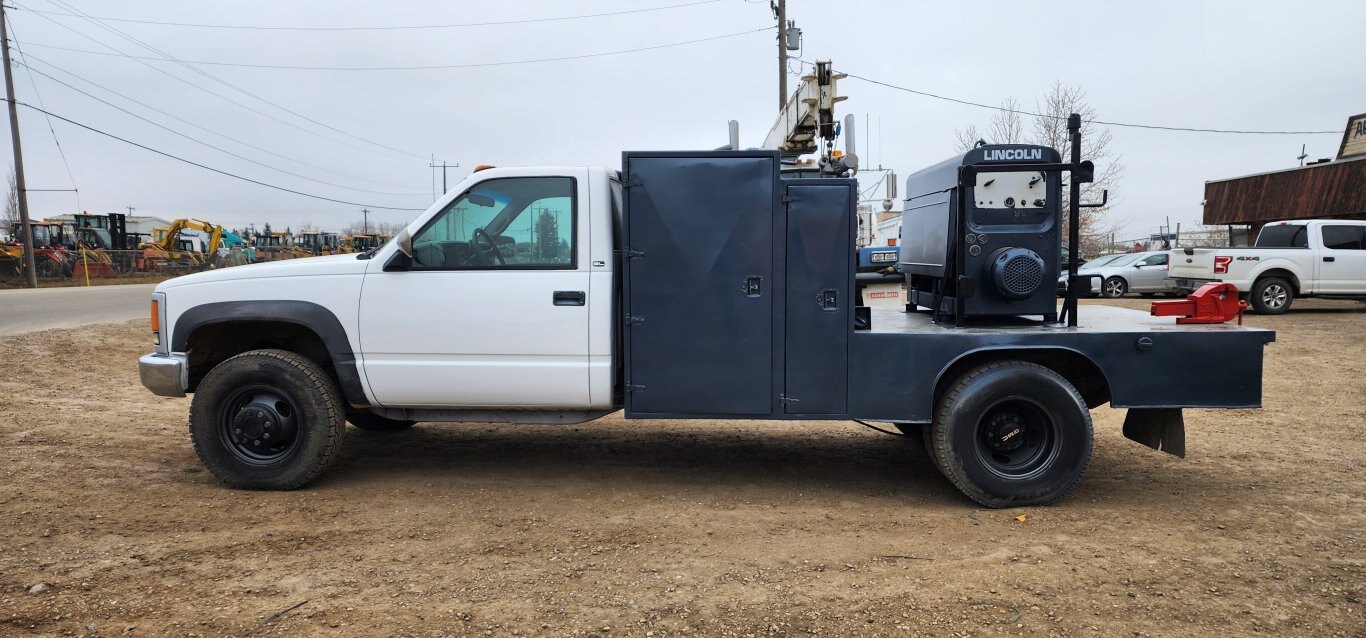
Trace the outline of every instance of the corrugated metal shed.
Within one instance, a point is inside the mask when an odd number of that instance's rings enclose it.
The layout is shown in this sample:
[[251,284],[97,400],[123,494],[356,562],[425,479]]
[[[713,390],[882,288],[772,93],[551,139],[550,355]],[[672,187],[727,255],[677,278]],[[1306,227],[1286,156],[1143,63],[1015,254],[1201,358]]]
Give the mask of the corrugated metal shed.
[[1203,222],[1208,225],[1247,224],[1259,225],[1271,221],[1314,218],[1366,218],[1366,158],[1320,164],[1223,180],[1206,182]]

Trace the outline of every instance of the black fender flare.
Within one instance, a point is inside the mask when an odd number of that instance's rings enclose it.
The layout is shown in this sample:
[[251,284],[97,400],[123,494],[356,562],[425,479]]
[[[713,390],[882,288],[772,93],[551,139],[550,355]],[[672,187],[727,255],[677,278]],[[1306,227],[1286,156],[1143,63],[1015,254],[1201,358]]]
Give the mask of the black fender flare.
[[215,302],[194,306],[180,315],[175,322],[170,343],[171,352],[185,352],[191,335],[203,326],[248,321],[271,321],[294,324],[309,330],[319,337],[328,351],[345,398],[353,407],[369,407],[370,403],[360,378],[355,357],[345,329],[332,311],[317,303],[294,300],[254,300],[250,301]]

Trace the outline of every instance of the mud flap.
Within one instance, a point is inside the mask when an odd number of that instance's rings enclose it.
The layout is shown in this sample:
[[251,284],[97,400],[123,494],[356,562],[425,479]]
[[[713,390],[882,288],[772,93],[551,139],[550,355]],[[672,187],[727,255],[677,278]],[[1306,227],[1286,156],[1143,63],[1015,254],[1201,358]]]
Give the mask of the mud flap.
[[1184,458],[1186,451],[1183,412],[1178,408],[1160,408],[1148,409],[1130,408],[1127,413],[1123,427],[1123,433],[1125,437],[1151,448]]

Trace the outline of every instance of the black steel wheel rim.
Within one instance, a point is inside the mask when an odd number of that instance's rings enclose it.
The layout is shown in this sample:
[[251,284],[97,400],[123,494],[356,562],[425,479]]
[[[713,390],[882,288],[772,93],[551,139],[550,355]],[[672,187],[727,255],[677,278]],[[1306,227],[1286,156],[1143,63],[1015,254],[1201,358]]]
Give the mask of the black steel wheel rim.
[[300,446],[302,415],[295,400],[279,389],[263,385],[248,385],[234,390],[223,404],[218,421],[219,438],[222,445],[240,461],[255,465],[268,465],[292,457]]
[[1025,480],[1038,476],[1052,466],[1058,455],[1061,439],[1061,427],[1043,406],[1031,399],[1023,397],[1014,397],[997,402],[984,412],[974,431],[974,450],[977,461],[994,474],[1007,480]]

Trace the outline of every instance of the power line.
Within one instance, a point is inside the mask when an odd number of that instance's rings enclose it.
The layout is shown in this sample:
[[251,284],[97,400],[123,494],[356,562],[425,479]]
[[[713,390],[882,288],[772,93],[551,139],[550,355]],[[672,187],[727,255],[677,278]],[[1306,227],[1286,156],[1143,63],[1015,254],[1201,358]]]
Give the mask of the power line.
[[[737,37],[777,29],[770,26],[762,28],[691,40],[627,49],[576,55],[523,60],[454,64],[407,66],[349,67],[280,65],[194,60],[173,60],[182,64],[265,69],[329,71],[392,71],[452,69],[519,65],[584,59],[640,52],[688,45]],[[112,53],[32,43],[28,46],[97,55],[128,57],[137,60],[169,61],[167,59],[147,56],[135,56],[123,53]]]
[[[57,150],[70,180],[76,203],[77,211],[83,210],[80,201],[79,189],[70,166],[68,159],[52,124],[50,117],[44,116]],[[28,73],[29,80],[40,106],[45,106],[42,96],[33,77],[33,71],[27,64],[27,59],[21,47],[11,21],[6,14],[4,18],[9,28],[9,32],[14,42],[16,51],[23,65]]]
[[53,3],[85,16],[90,21],[98,26],[178,64],[202,76],[254,99],[318,126],[373,146],[411,157],[426,160],[425,156],[400,149],[367,139],[309,117],[248,91],[234,84],[186,64],[170,54],[101,21],[91,18],[84,12],[61,0],[48,0]]
[[[91,17],[98,20],[149,25],[219,29],[229,29],[275,31],[306,31],[321,32],[354,31],[419,30],[462,28],[552,22],[615,16],[681,8],[717,3],[722,0],[703,0],[695,2],[601,13],[513,20],[442,24],[414,25],[333,27],[284,26],[235,25],[170,22],[107,17]],[[32,13],[72,17],[84,17],[77,14],[21,8]]]
[[314,178],[264,163],[219,147],[158,123],[59,80],[41,71],[26,67],[32,73],[36,73],[50,80],[117,110],[163,130],[193,142],[244,161],[291,176],[329,186],[349,190],[374,194],[397,196],[408,196],[425,195],[425,193],[405,192],[407,193],[377,191],[338,184]]
[[[1168,126],[1096,120],[1085,120],[1091,123],[1109,126],[1183,132],[1192,132],[1226,134],[1263,135],[1314,135],[1325,134],[1340,135],[1342,131],[1273,131],[1216,129]],[[865,82],[925,97],[986,109],[1011,113],[1062,120],[1067,117],[1015,109],[1010,109],[931,93],[876,80],[841,69],[837,72]]]
[[[328,136],[295,123],[280,118],[211,90],[158,67],[95,38],[70,27],[44,15],[39,17],[116,53],[89,52],[104,55],[115,55],[134,60],[140,64],[200,91],[256,114],[284,125],[331,142],[392,160],[399,159],[388,154]],[[175,62],[195,73],[208,77],[222,84],[227,83],[200,70],[168,56],[161,58],[146,58]],[[238,87],[229,87],[282,110],[289,111],[263,98],[250,94]],[[116,31],[113,27],[96,23],[96,25],[107,30]],[[127,40],[132,36],[121,35]],[[30,42],[29,46],[41,46]]]
[[[132,103],[218,137],[251,149],[306,167],[347,178],[400,188],[406,188],[409,186],[375,180],[371,178],[348,174],[299,160],[235,138],[213,129],[196,123],[116,91],[33,55],[25,55],[26,61],[36,61],[52,69]],[[54,78],[26,64],[29,69],[61,83]],[[80,91],[68,84],[62,83],[72,89]]]
[[373,204],[361,203],[325,197],[291,189],[271,184],[212,167],[190,160],[126,139],[35,106],[15,100],[15,104],[37,111],[87,130],[166,157],[219,174],[265,187],[284,192],[329,202],[387,210],[406,211],[423,211],[423,208],[411,208],[384,206]]

